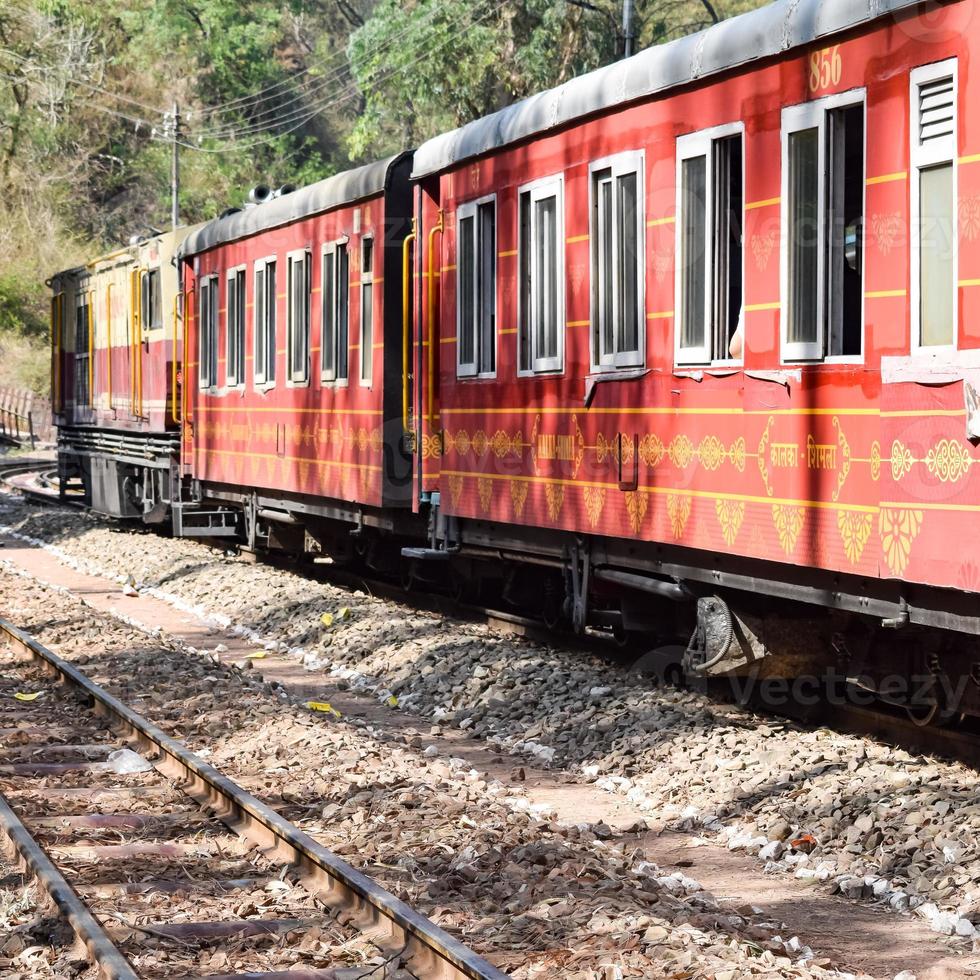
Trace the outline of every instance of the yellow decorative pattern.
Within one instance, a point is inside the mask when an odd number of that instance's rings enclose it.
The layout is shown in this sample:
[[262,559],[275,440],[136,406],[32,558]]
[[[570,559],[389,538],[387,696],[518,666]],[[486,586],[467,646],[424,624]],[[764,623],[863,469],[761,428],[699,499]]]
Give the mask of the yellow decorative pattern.
[[644,492],[636,492],[630,491],[625,494],[626,508],[632,530],[634,535],[639,535],[648,509],[648,495]]
[[716,504],[716,515],[726,544],[730,547],[734,545],[745,516],[745,502],[741,501],[722,499],[717,499]]
[[836,415],[833,419],[833,426],[837,432],[837,436],[840,460],[837,485],[832,495],[833,502],[837,502],[850,472],[851,466],[851,453],[848,441],[838,418]]
[[744,473],[747,456],[745,438],[739,437],[730,449],[730,457],[733,464],[740,473]]
[[668,449],[668,455],[672,463],[680,469],[686,469],[694,457],[695,451],[692,442],[686,435],[681,434],[676,436],[672,440]]
[[846,511],[838,511],[837,520],[845,555],[852,564],[857,564],[861,559],[870,536],[873,522],[871,514]]
[[912,468],[914,460],[909,449],[902,444],[899,440],[895,440],[892,445],[891,460],[892,479],[897,482],[901,480]]
[[806,513],[805,508],[796,506],[775,504],[772,507],[772,517],[780,545],[786,555],[791,555],[796,548],[797,542],[805,520]]
[[930,474],[944,483],[951,482],[957,482],[968,474],[970,468],[973,463],[972,457],[967,447],[955,439],[943,439],[934,447],[929,450],[925,460],[926,466]]
[[876,439],[872,444],[870,457],[871,475],[873,481],[878,482],[880,477],[881,469],[881,451],[879,442]]
[[885,562],[892,574],[897,577],[903,575],[909,563],[913,544],[921,530],[923,521],[923,512],[920,510],[892,508],[882,508],[879,514],[879,530]]
[[675,539],[682,539],[692,510],[693,498],[687,495],[677,494],[668,494],[666,504],[666,508],[672,532]]
[[482,511],[485,515],[489,513],[493,494],[493,480],[490,478],[481,478],[478,479],[478,494]]
[[511,499],[515,516],[518,519],[522,517],[528,493],[529,484],[523,481],[512,480],[510,483],[510,491]]
[[717,470],[722,464],[728,455],[722,442],[717,436],[709,435],[703,438],[698,449],[698,455],[702,465],[709,472]]
[[605,497],[605,489],[600,487],[587,486],[583,488],[586,513],[590,525],[593,529],[597,527],[600,518],[604,507]]
[[639,446],[639,456],[641,461],[648,467],[653,468],[660,464],[666,455],[666,451],[663,442],[656,434],[648,433],[641,438]]
[[450,491],[450,497],[454,509],[458,507],[463,488],[464,480],[463,476],[453,475],[448,477],[448,483]]
[[548,514],[549,518],[552,522],[557,522],[561,513],[564,497],[564,485],[548,483],[545,488]]
[[482,430],[478,430],[473,436],[472,447],[477,457],[481,458],[487,454],[489,444],[486,435]]
[[769,455],[768,450],[771,439],[771,432],[776,420],[771,415],[760,439],[757,455],[757,460],[761,476],[768,496],[773,496],[773,487],[770,481],[768,462]]

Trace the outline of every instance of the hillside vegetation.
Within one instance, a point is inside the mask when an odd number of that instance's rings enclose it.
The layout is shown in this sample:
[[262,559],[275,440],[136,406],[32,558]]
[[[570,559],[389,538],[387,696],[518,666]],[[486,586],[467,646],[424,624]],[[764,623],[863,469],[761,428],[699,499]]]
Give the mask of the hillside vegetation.
[[[40,392],[47,386],[48,276],[151,229],[170,227],[170,108],[175,101],[181,110],[181,217],[186,223],[207,218],[242,200],[255,183],[305,183],[407,146],[621,56],[622,42],[620,0],[158,0],[1,0],[0,5],[0,183],[4,212],[0,225],[0,384],[25,384]],[[637,0],[638,46],[662,42],[758,4],[755,0]]]

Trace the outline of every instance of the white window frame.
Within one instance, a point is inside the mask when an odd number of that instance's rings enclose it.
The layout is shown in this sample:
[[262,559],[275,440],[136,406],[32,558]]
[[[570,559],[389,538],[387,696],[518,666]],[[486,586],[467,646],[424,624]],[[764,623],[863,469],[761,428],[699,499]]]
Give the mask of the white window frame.
[[[914,355],[927,357],[955,351],[959,346],[959,200],[958,164],[960,92],[957,57],[914,68],[910,73],[910,114],[910,222],[911,266],[910,271],[911,351]],[[921,345],[921,305],[920,286],[921,264],[921,218],[920,171],[947,163],[952,163],[954,226],[952,230],[953,243],[954,293],[952,306],[953,314],[953,341],[947,345]],[[952,75],[954,101],[953,134],[927,147],[919,146],[919,101],[918,90],[921,85]]]
[[[320,379],[322,384],[334,387],[345,387],[349,386],[350,362],[350,242],[349,237],[343,237],[322,245],[320,257],[320,293],[321,299],[320,322]],[[334,304],[335,358],[335,365],[332,370],[325,367],[326,346],[325,324],[328,301]],[[338,311],[335,301],[342,298],[346,302],[347,324],[347,341],[342,350],[339,342],[339,322],[337,316]],[[326,259],[328,255],[333,256],[334,272],[334,296],[328,297],[325,276]],[[338,251],[342,247],[347,255],[347,273],[342,283],[340,279],[337,259]],[[336,376],[342,359],[345,364],[345,373],[343,377]]]
[[[312,257],[310,248],[302,248],[286,254],[286,387],[308,387],[310,383],[310,373],[312,326],[311,322],[312,304],[311,286],[312,282]],[[307,324],[306,365],[301,378],[292,369],[292,353],[295,324],[293,300],[293,269],[303,259],[307,264],[309,285],[306,292],[307,310]]]
[[[784,363],[802,362],[836,364],[863,364],[865,351],[866,303],[862,295],[860,336],[862,353],[858,355],[826,355],[827,343],[827,182],[828,173],[827,116],[831,110],[861,105],[864,112],[864,174],[862,182],[864,199],[863,214],[867,214],[867,91],[862,87],[783,109],[781,116],[781,267],[780,333],[781,359]],[[790,293],[789,285],[789,137],[792,133],[814,128],[818,130],[818,213],[822,216],[818,231],[818,279],[817,342],[790,342],[787,337]],[[866,249],[861,248],[862,288],[866,288]]]
[[[220,323],[219,313],[220,307],[220,284],[218,274],[210,274],[201,278],[198,283],[197,311],[198,325],[198,390],[212,391],[217,387],[217,370]],[[202,293],[206,289],[211,292],[213,285],[213,300],[209,294],[208,309],[210,323],[207,326],[207,336],[210,343],[209,358],[205,360],[204,353],[205,335],[205,323],[203,313]],[[207,377],[203,376],[206,363],[208,367]]]
[[[518,281],[518,308],[517,360],[519,377],[531,377],[543,374],[561,374],[564,370],[565,336],[566,331],[565,314],[566,305],[565,286],[565,225],[564,202],[564,174],[555,174],[521,186],[518,190],[518,280],[525,261],[520,253],[520,207],[524,195],[528,193],[530,210],[529,243],[530,279],[529,288],[531,309],[528,313],[527,328],[530,333],[530,370],[520,370],[520,354],[521,330],[525,323],[523,284]],[[549,358],[536,356],[536,329],[532,319],[534,307],[535,282],[539,277],[534,273],[535,253],[533,245],[536,224],[534,203],[552,196],[556,197],[556,242],[557,246],[556,265],[556,298],[557,356]]]
[[[633,150],[591,161],[589,168],[589,185],[590,271],[590,357],[591,369],[596,372],[626,368],[644,367],[646,360],[646,278],[645,253],[646,225],[646,181],[645,154],[643,150]],[[637,349],[633,351],[603,353],[601,349],[601,326],[599,319],[598,291],[602,280],[598,273],[601,256],[597,223],[596,174],[609,169],[614,186],[613,198],[615,203],[615,179],[635,173],[637,193],[636,205],[637,325]],[[622,312],[618,308],[620,291],[618,286],[619,272],[614,262],[613,273],[613,319],[618,322]],[[618,210],[613,206],[613,249],[617,246]]]
[[[140,325],[143,332],[148,333],[152,330],[160,330],[164,328],[165,313],[163,309],[163,270],[160,264],[148,267],[140,273]],[[154,273],[157,277],[158,289],[160,300],[160,311],[161,317],[160,322],[155,327],[152,323],[152,303],[148,301],[149,284]]]
[[[714,144],[718,141],[736,136],[742,139],[742,227],[745,227],[745,193],[746,179],[745,128],[743,122],[732,122],[678,137],[676,145],[675,266],[675,284],[674,349],[675,365],[740,365],[743,360],[731,358],[711,359],[710,352],[713,332],[714,288],[714,225],[715,163]],[[683,162],[702,156],[706,157],[705,186],[709,199],[705,203],[705,306],[704,343],[696,346],[682,347],[682,326],[684,314],[684,270],[682,266],[684,219]],[[743,239],[742,262],[742,322],[744,331],[745,286],[745,248]]]
[[[457,315],[456,320],[457,378],[492,379],[496,377],[499,350],[498,311],[497,287],[499,270],[497,250],[498,232],[498,211],[496,194],[491,194],[459,205],[456,214],[456,262],[457,270],[456,299]],[[493,204],[494,226],[492,315],[493,325],[494,370],[478,372],[480,319],[480,296],[479,213],[481,208],[488,204]],[[466,363],[462,362],[462,318],[460,265],[461,259],[460,231],[463,219],[472,218],[474,222],[474,294],[473,298],[474,330],[473,361]]]
[[[375,239],[373,234],[362,235],[359,243],[358,264],[359,336],[360,347],[359,370],[359,383],[361,387],[371,388],[373,384],[373,350],[376,324],[374,286],[374,270],[377,266],[378,258]],[[371,335],[370,342],[366,344],[364,334],[364,299],[365,287],[369,287],[371,298]],[[364,272],[364,253],[366,243],[371,243],[372,259],[371,272]]]
[[[237,389],[245,387],[246,363],[247,324],[246,310],[247,306],[247,266],[243,264],[226,270],[225,279],[225,339],[226,343],[225,374],[226,387],[230,389]],[[242,376],[238,377],[233,374],[231,362],[232,292],[232,283],[237,282],[237,278],[240,273],[244,273],[242,281],[242,296],[240,297],[242,326],[241,344]]]
[[[255,261],[253,265],[253,305],[252,328],[253,378],[255,386],[263,390],[273,389],[276,384],[276,355],[278,340],[278,297],[276,293],[278,286],[273,290],[272,305],[274,318],[271,357],[272,375],[270,379],[268,371],[269,364],[265,364],[266,371],[260,371],[258,354],[260,334],[259,324],[260,312],[258,305],[258,277],[261,272],[263,279],[263,294],[267,293],[268,287],[267,270],[270,265],[276,268],[276,279],[279,280],[277,257],[273,255]],[[265,340],[264,310],[262,310],[262,339]]]

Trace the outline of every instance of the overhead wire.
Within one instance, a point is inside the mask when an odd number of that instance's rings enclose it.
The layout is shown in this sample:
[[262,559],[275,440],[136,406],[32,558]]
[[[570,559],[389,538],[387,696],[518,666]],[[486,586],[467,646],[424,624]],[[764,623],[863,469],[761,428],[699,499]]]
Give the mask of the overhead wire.
[[[261,140],[254,140],[244,145],[248,146],[266,143],[295,131],[300,128],[314,116],[328,108],[338,105],[364,91],[370,91],[379,83],[406,71],[423,60],[428,52],[424,52],[407,64],[387,72],[382,67],[364,83],[350,82],[345,86],[346,90],[318,103],[279,117],[271,124],[221,132],[212,137],[234,141],[230,147],[207,147],[185,141],[180,143],[187,148],[207,152],[219,153],[242,148],[243,144],[238,141],[274,130],[279,131]],[[468,26],[473,27],[489,18],[496,11],[496,6],[489,0],[490,6],[481,16],[470,21]],[[456,39],[451,36],[434,50],[441,50]]]
[[[262,96],[264,92],[270,92],[274,88],[289,86],[297,78],[312,71],[316,67],[324,67],[332,61],[341,61],[344,52],[337,52],[332,58],[318,66],[312,66],[300,73],[252,96],[247,96],[224,105],[237,107],[233,111],[250,115],[245,127],[249,129],[263,125],[266,120],[274,117],[278,120],[292,112],[302,113],[311,98],[318,98],[350,69],[346,63],[340,63],[334,70],[287,95],[284,91]],[[424,23],[447,11],[447,6],[434,6],[424,14],[421,22],[414,21],[379,45],[379,52],[392,47],[405,37],[418,31]],[[233,122],[224,123],[215,119],[217,125],[204,129],[197,129],[192,135],[203,138],[210,137],[218,138],[230,136],[237,129]],[[208,119],[224,110],[219,106],[196,111],[194,115]],[[257,113],[251,111],[264,103],[281,100]]]

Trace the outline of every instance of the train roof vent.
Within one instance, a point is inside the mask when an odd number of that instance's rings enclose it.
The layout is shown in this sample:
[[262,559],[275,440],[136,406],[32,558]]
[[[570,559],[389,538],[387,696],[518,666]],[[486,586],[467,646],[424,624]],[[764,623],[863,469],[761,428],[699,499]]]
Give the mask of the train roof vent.
[[919,110],[918,118],[919,144],[925,146],[937,140],[953,136],[955,129],[955,93],[953,76],[924,82],[918,86]]

